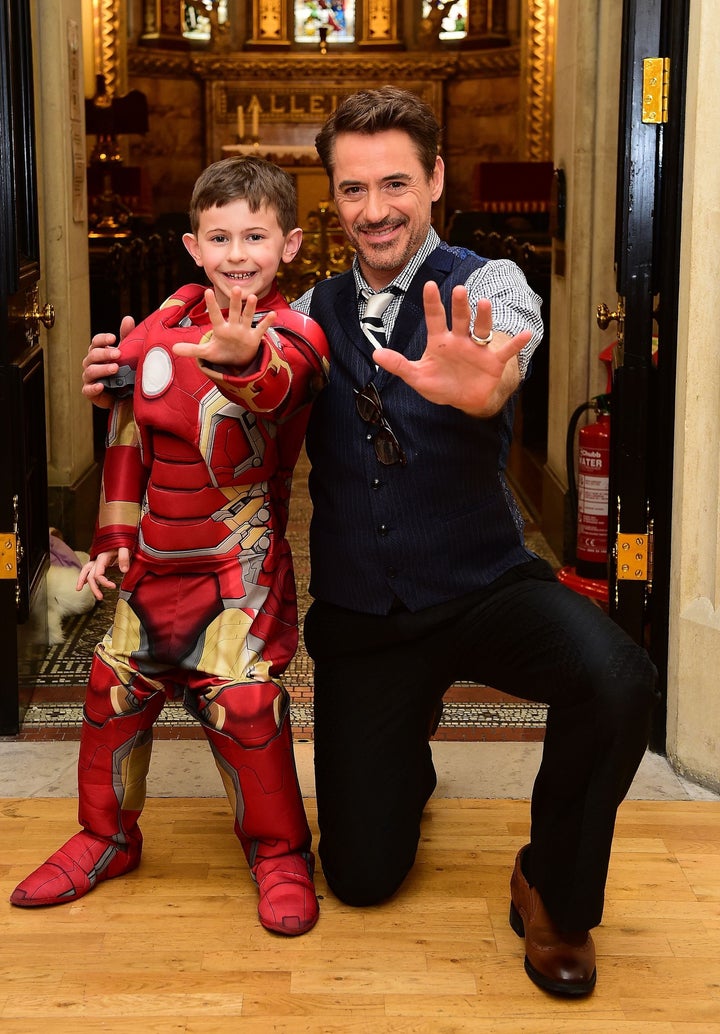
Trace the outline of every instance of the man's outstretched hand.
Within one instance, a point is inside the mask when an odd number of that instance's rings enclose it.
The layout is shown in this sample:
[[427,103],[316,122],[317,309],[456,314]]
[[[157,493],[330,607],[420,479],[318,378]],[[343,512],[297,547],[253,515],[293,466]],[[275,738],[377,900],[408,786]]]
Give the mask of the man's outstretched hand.
[[[390,348],[377,348],[373,357],[377,365],[400,378],[425,398],[434,403],[454,406],[472,416],[489,417],[497,413],[520,384],[520,374],[516,357],[532,336],[531,331],[523,331],[513,337],[493,330],[491,303],[487,300],[479,300],[473,321],[465,286],[456,286],[452,291],[451,324],[449,328],[437,283],[429,282],[424,285],[423,300],[427,329],[427,345],[420,360],[412,361]],[[483,340],[492,333],[490,344],[477,344],[470,335]]]
[[[112,401],[112,395],[101,382],[102,378],[112,376],[118,371],[121,352],[116,346],[116,335],[108,333],[99,333],[94,336],[87,354],[83,359],[82,394],[100,408],[110,408]],[[119,337],[121,341],[135,328],[135,320],[127,315],[121,321]]]

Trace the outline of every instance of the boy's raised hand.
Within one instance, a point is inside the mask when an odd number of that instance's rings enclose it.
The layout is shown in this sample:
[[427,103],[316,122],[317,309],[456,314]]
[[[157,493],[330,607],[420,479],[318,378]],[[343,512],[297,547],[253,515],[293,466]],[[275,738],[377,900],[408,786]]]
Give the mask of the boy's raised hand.
[[233,287],[230,296],[230,304],[225,318],[212,289],[208,288],[205,293],[205,299],[212,326],[212,334],[205,340],[199,343],[179,342],[172,346],[175,355],[191,357],[210,364],[239,368],[247,367],[255,359],[263,336],[276,320],[275,311],[268,312],[257,325],[253,326],[258,298],[251,293],[243,304],[242,291],[239,287]]

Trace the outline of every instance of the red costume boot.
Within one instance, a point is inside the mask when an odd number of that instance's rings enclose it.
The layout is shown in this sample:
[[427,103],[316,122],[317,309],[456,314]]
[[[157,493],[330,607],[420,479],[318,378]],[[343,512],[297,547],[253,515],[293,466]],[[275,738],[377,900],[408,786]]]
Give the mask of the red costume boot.
[[259,891],[258,913],[261,924],[270,931],[292,936],[305,933],[316,924],[319,912],[313,881],[314,857],[310,850],[311,834],[304,811],[294,759],[287,694],[274,683],[245,683],[226,686],[217,694],[208,693],[205,698],[208,702],[199,715],[208,738],[229,799],[235,814],[235,832],[241,842]]
[[[142,836],[137,824],[145,799],[146,779],[152,747],[152,727],[165,701],[165,693],[133,691],[132,696],[139,709],[107,717],[96,708],[109,697],[98,691],[98,681],[107,683],[109,668],[95,655],[83,718],[78,768],[79,822],[83,828],[17,886],[10,898],[12,904],[21,907],[56,905],[76,900],[90,891],[98,882],[128,873],[137,867],[141,858]],[[120,693],[126,693],[125,687],[116,687]]]

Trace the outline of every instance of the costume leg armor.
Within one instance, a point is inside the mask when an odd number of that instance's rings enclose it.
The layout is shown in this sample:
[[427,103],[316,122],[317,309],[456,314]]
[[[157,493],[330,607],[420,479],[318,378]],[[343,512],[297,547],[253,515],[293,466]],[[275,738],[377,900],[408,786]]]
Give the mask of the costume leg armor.
[[313,881],[314,857],[310,850],[311,836],[302,801],[294,759],[287,692],[274,683],[226,683],[200,697],[197,715],[204,727],[235,816],[235,831],[242,845],[259,891],[258,914],[262,925],[269,930],[286,935],[297,935],[307,932],[315,925],[319,912]]
[[22,907],[53,905],[76,900],[93,889],[98,882],[128,873],[139,865],[143,838],[137,823],[145,800],[146,779],[152,747],[152,727],[165,701],[165,694],[138,676],[131,687],[121,684],[107,657],[99,646],[94,658],[83,717],[78,768],[79,821],[83,829],[19,884],[10,898],[12,904]]

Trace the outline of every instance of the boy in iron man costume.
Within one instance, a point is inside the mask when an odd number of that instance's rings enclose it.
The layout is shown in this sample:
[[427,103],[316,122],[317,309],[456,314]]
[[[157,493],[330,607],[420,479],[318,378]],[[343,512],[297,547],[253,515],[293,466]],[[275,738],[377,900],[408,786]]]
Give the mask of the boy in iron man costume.
[[[311,401],[327,380],[329,346],[314,321],[289,309],[274,279],[280,262],[293,259],[303,236],[295,224],[295,189],[289,176],[263,159],[228,158],[207,168],[194,187],[185,245],[213,287],[184,286],[122,342],[121,379],[135,380],[134,392],[116,400],[110,415],[101,499],[90,563],[83,568],[77,587],[87,581],[98,599],[112,585],[104,571],[117,562],[123,576],[113,626],[95,651],[85,702],[78,771],[80,831],[16,888],[10,901],[21,908],[77,900],[101,881],[130,872],[139,864],[143,839],[137,823],[144,803],[154,724],[167,698],[182,698],[186,708],[199,719],[209,741],[235,815],[235,828],[259,891],[258,915],[266,929],[291,936],[308,931],[318,918],[311,839],[295,769],[287,692],[280,678],[297,647],[297,608],[291,553],[285,537],[292,472],[303,442]],[[233,380],[183,354],[183,344],[210,340],[225,348]]]

